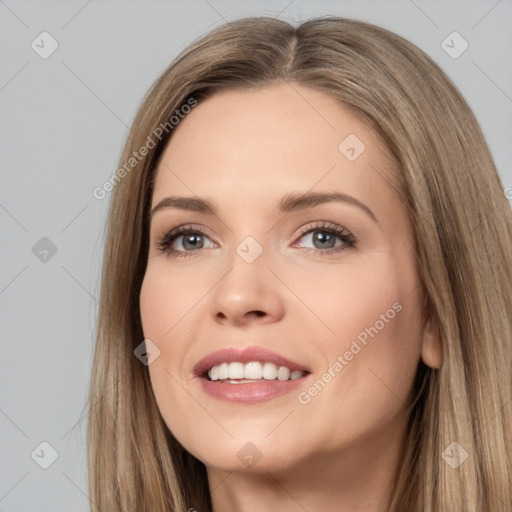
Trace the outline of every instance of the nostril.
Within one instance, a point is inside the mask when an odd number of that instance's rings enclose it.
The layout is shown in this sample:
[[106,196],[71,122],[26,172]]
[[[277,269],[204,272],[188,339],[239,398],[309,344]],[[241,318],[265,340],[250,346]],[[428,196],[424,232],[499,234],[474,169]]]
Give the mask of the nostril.
[[[238,324],[242,324],[250,318],[254,316],[254,317],[261,318],[267,317],[269,315],[265,311],[257,310],[253,310],[251,311],[247,311],[244,315],[239,317],[236,315],[232,316],[233,321]],[[227,320],[231,315],[221,312],[223,311],[218,311],[216,315],[217,318],[223,321]]]

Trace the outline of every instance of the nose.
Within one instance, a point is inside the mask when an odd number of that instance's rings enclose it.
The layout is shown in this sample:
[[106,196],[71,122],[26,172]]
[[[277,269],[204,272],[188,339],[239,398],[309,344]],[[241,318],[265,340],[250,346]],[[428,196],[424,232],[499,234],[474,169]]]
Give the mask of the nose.
[[279,281],[267,267],[265,262],[266,258],[262,255],[254,262],[248,263],[236,253],[231,261],[231,269],[220,281],[212,292],[210,308],[212,316],[217,323],[241,326],[255,323],[260,324],[266,324],[278,321],[283,317],[284,313],[283,291]]

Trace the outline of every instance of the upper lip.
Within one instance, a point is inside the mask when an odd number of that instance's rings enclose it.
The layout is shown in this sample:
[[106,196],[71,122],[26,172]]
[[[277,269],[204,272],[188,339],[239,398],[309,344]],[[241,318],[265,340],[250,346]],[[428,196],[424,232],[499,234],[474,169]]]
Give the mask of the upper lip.
[[203,377],[209,369],[222,363],[238,362],[245,363],[256,361],[273,363],[277,366],[284,366],[292,370],[299,370],[309,372],[309,370],[304,366],[274,352],[266,348],[255,346],[243,348],[226,348],[210,353],[199,361],[193,368],[193,372],[196,376]]

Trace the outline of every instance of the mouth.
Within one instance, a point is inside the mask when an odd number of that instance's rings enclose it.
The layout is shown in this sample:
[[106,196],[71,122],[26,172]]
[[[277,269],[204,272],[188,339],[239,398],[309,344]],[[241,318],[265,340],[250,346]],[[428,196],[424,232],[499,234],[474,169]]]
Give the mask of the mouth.
[[211,381],[224,381],[232,384],[263,381],[272,381],[276,380],[281,381],[295,380],[304,376],[306,372],[301,370],[291,370],[286,366],[278,366],[271,362],[252,361],[247,363],[237,362],[224,362],[219,365],[212,366],[203,377]]
[[304,380],[311,372],[305,367],[269,350],[259,347],[250,347],[243,349],[228,348],[213,353],[202,359],[194,368],[194,374],[199,380],[203,391],[209,395],[221,400],[250,403],[265,401],[287,394],[303,385]]

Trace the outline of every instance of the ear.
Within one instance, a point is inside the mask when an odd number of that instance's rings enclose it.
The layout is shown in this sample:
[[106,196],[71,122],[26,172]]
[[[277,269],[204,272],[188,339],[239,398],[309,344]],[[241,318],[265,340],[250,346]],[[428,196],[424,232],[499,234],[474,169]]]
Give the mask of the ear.
[[423,330],[423,338],[421,356],[424,363],[431,368],[437,369],[441,368],[443,360],[443,352],[440,337],[431,319],[426,319]]

